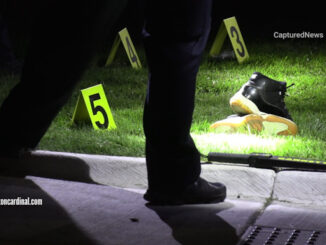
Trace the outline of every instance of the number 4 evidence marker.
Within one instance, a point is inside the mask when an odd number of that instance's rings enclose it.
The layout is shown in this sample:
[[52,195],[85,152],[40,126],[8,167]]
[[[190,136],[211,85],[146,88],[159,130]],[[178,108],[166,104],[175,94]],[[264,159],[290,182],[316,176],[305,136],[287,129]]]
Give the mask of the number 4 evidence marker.
[[110,52],[106,62],[105,66],[107,66],[111,65],[113,61],[121,41],[122,41],[124,47],[132,67],[136,69],[142,68],[142,66],[138,56],[135,48],[131,39],[128,31],[126,27],[119,32],[114,41]]

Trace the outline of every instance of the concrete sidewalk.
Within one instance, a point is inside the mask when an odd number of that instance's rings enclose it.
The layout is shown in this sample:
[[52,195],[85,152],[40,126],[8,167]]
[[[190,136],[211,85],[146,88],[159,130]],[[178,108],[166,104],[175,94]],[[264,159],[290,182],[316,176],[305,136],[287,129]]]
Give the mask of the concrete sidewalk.
[[42,206],[0,206],[0,244],[150,244],[220,244],[224,245],[243,244],[286,244],[290,245],[313,244],[326,245],[326,173],[302,171],[283,171],[276,173],[272,170],[252,168],[227,164],[202,164],[202,176],[208,180],[222,182],[228,187],[228,194],[226,202],[218,204],[171,206],[148,206],[142,196],[147,186],[145,162],[144,158],[120,157],[40,151],[35,151],[23,161],[29,175],[24,178],[0,177],[0,199],[34,198],[43,200]]

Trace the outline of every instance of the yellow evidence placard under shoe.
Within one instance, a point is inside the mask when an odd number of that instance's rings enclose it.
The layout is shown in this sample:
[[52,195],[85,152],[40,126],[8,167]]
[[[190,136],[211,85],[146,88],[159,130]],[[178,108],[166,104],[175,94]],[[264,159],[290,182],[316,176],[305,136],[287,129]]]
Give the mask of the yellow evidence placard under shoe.
[[76,105],[72,120],[73,122],[88,121],[90,120],[92,124],[94,129],[101,129],[108,130],[115,129],[116,127],[106,96],[103,88],[102,84],[100,84],[95,86],[84,89],[79,92],[81,92],[78,98],[77,105]]
[[209,54],[214,57],[218,56],[220,52],[223,45],[225,39],[227,35],[229,36],[234,52],[239,63],[243,62],[249,58],[249,55],[245,44],[241,33],[237,22],[235,17],[230,17],[232,18],[224,19],[219,28],[218,32],[211,48]]
[[105,66],[109,66],[113,61],[121,41],[122,41],[124,47],[132,67],[136,69],[142,68],[142,66],[134,46],[129,34],[129,33],[126,27],[119,32],[114,41],[110,52],[107,60]]

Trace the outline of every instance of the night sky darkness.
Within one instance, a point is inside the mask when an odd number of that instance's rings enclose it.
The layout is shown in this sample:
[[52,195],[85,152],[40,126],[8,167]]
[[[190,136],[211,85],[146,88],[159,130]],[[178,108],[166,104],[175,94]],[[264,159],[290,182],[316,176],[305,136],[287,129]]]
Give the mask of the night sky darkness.
[[[245,40],[255,40],[256,38],[273,39],[273,32],[292,32],[302,33],[300,32],[324,33],[324,37],[321,41],[326,41],[326,12],[324,6],[311,5],[299,3],[286,3],[283,1],[285,5],[270,1],[263,1],[259,4],[254,4],[247,1],[241,1],[241,3],[230,1],[225,2],[213,0],[212,36],[215,37],[218,28],[222,20],[229,17],[236,16],[240,28]],[[21,50],[23,45],[28,42],[35,14],[41,9],[41,5],[55,0],[32,0],[28,1],[14,0],[0,0],[0,13],[5,17],[13,44]],[[108,40],[112,39],[120,29],[127,27],[135,43],[141,42],[141,30],[144,17],[144,0],[132,0],[116,25],[113,31],[107,33],[106,38]]]

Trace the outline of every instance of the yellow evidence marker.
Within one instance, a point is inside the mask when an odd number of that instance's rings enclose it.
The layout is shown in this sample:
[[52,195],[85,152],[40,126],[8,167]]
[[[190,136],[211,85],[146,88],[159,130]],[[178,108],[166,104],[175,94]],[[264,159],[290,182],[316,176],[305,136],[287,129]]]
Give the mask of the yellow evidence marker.
[[105,93],[102,84],[101,84],[81,90],[81,92],[78,98],[77,104],[75,108],[72,120],[73,122],[86,121],[90,120],[92,124],[94,129],[103,129],[108,130],[115,129],[116,127]]
[[234,52],[239,63],[243,62],[249,58],[249,55],[242,36],[238,25],[235,17],[230,17],[232,18],[224,19],[219,28],[218,32],[211,48],[210,53],[209,51],[210,56],[215,57],[219,54],[223,45],[225,39],[227,35],[229,36]]
[[113,61],[120,44],[121,40],[128,56],[130,62],[133,68],[137,69],[142,68],[142,66],[134,46],[129,34],[129,33],[126,27],[119,32],[114,41],[110,52],[107,60],[105,66],[109,66]]

